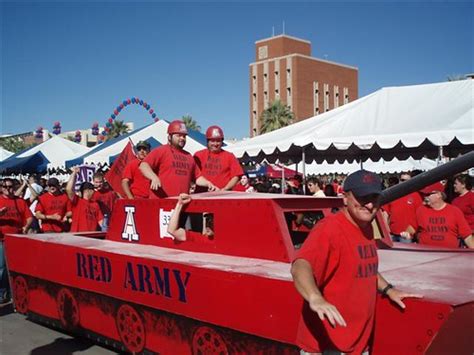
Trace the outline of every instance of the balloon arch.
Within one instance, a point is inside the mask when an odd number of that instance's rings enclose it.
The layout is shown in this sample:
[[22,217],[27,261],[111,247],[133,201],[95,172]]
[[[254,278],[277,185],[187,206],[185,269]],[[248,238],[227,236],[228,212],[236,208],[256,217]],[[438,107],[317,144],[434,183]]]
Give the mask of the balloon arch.
[[159,120],[154,110],[147,102],[135,97],[133,97],[122,101],[122,103],[118,106],[115,109],[108,119],[106,123],[103,131],[99,134],[99,127],[97,122],[92,125],[92,135],[98,135],[99,141],[103,141],[105,137],[110,131],[112,127],[114,121],[125,107],[129,105],[136,104],[142,106],[151,116],[155,122]]

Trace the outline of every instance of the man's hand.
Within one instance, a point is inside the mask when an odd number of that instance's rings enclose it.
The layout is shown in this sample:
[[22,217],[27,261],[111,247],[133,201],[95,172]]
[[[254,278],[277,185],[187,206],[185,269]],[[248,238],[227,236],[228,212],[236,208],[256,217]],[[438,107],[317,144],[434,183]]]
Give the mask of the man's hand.
[[179,203],[184,206],[185,205],[189,204],[191,201],[191,197],[190,195],[185,193],[182,193],[179,195],[178,202]]
[[156,176],[151,179],[150,188],[152,190],[159,190],[157,189],[161,188],[161,182],[158,176]]
[[78,174],[80,172],[80,168],[79,166],[75,166],[71,168],[73,174]]
[[337,308],[333,305],[329,303],[322,297],[318,295],[315,295],[311,297],[310,296],[309,305],[312,310],[318,314],[319,318],[323,321],[325,316],[333,327],[336,327],[337,324],[346,328],[347,325],[341,314],[339,312]]
[[220,189],[210,182],[208,184],[208,191],[220,191]]
[[423,298],[423,295],[417,294],[412,294],[404,292],[395,288],[392,288],[388,290],[386,294],[389,299],[393,302],[397,304],[400,308],[405,309],[406,307],[402,300],[405,298]]
[[404,231],[400,233],[400,236],[404,239],[408,240],[412,240],[413,238],[413,237],[408,231]]
[[56,213],[55,214],[49,215],[48,214],[47,219],[52,220],[61,221],[62,219],[60,214]]

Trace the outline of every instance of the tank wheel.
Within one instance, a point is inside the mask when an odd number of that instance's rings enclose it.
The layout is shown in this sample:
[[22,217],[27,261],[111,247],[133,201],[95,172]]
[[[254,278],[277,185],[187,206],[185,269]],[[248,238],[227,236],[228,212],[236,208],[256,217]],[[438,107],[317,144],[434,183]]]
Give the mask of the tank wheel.
[[192,349],[193,355],[216,354],[222,355],[229,354],[229,351],[226,343],[221,335],[215,330],[209,327],[204,326],[200,327],[194,332],[192,344]]
[[13,297],[15,308],[17,312],[22,314],[26,314],[28,310],[29,300],[29,294],[27,282],[23,276],[15,276],[13,283]]
[[131,305],[124,304],[119,307],[116,317],[116,323],[117,329],[123,344],[124,344],[128,351],[132,353],[139,353],[145,348],[145,328],[142,319],[136,310]]
[[72,330],[79,326],[79,307],[77,302],[73,294],[70,290],[66,288],[62,288],[59,292],[57,298],[58,311],[61,324],[65,329]]

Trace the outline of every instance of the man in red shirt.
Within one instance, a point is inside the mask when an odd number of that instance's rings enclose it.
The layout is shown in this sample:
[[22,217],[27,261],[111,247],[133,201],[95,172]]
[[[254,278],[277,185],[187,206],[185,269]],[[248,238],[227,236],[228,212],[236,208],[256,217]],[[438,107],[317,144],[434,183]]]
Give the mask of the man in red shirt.
[[191,154],[184,149],[188,132],[183,121],[175,120],[168,125],[168,144],[160,146],[152,151],[141,163],[139,168],[143,175],[151,181],[150,186],[150,198],[164,198],[170,196],[177,196],[181,193],[189,193],[191,182],[195,179],[196,185],[208,188],[209,192],[218,189],[202,175]]
[[469,175],[465,174],[457,175],[454,182],[454,192],[458,195],[452,202],[452,204],[460,209],[463,213],[472,231],[474,231],[474,193],[472,190],[472,179]]
[[[407,233],[414,234],[416,223],[416,211],[423,203],[420,195],[418,192],[414,192],[393,201],[383,206],[384,211],[387,213],[392,240],[396,242],[410,242],[411,240],[403,237]],[[407,172],[400,175],[400,183],[409,180],[410,176]]]
[[118,197],[116,193],[112,190],[109,184],[105,180],[103,172],[96,172],[93,176],[94,193],[91,200],[97,202],[100,208],[103,215],[110,217],[112,213],[114,204]]
[[344,183],[344,209],[335,215],[323,219],[313,229],[294,260],[291,271],[296,288],[306,301],[298,330],[297,342],[304,352],[321,353],[325,351],[337,351],[345,353],[366,353],[373,329],[376,297],[377,289],[401,307],[406,308],[402,300],[406,297],[421,297],[402,292],[390,285],[378,272],[378,257],[371,223],[380,207],[381,179],[372,172],[361,170],[348,176]]
[[22,234],[20,233],[26,234],[32,222],[33,218],[32,214],[25,200],[18,198],[14,195],[14,184],[12,179],[7,178],[3,180],[1,184],[0,207],[0,303],[2,304],[8,302],[10,298],[9,293],[8,275],[5,260],[3,239],[4,241],[4,235],[9,233]]
[[74,188],[77,175],[79,171],[78,167],[72,168],[72,173],[67,183],[66,190],[67,195],[72,204],[72,217],[71,232],[94,231],[100,230],[104,217],[97,202],[92,201],[92,197],[94,193],[94,185],[89,182],[83,182],[80,187],[80,192],[81,196],[76,195]]
[[54,178],[51,178],[47,181],[48,191],[40,196],[35,210],[35,214],[38,219],[42,221],[41,226],[42,231],[47,233],[64,232],[64,224],[67,218],[67,214],[70,208],[69,200],[66,194],[62,193],[58,179]]
[[440,183],[434,183],[420,191],[427,196],[428,204],[418,208],[416,214],[418,242],[422,244],[451,248],[458,248],[462,239],[468,248],[474,248],[474,242],[471,229],[462,212],[458,207],[445,203],[446,195],[444,191],[444,186]]
[[[206,130],[207,145],[207,149],[202,150],[195,153],[194,158],[203,176],[221,190],[232,190],[239,180],[240,176],[243,175],[243,170],[235,156],[233,154],[222,149],[224,137],[223,130],[218,126],[211,126]],[[202,192],[202,188],[197,191]]]
[[140,163],[144,160],[149,153],[151,148],[149,143],[145,141],[140,141],[136,146],[137,152],[137,158],[128,163],[124,170],[122,178],[122,187],[128,199],[141,198],[148,198],[150,191],[150,180],[143,176],[139,168]]

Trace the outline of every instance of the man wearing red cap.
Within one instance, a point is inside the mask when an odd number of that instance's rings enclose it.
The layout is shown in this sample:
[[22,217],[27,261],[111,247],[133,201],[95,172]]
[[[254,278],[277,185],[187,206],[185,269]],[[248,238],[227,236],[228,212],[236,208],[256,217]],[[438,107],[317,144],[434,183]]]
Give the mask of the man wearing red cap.
[[426,196],[427,201],[427,205],[418,207],[416,215],[418,243],[423,244],[452,248],[458,248],[462,239],[468,248],[474,248],[474,242],[471,229],[462,212],[458,207],[445,203],[446,195],[444,191],[444,185],[439,182],[428,186],[421,190],[421,193]]
[[364,353],[368,351],[369,341],[373,331],[377,290],[400,307],[405,308],[403,299],[407,297],[422,297],[401,292],[386,281],[378,272],[378,257],[371,223],[380,207],[381,179],[372,172],[361,170],[348,176],[344,183],[344,209],[335,215],[326,217],[315,226],[293,261],[291,271],[296,288],[305,300],[303,311],[298,330],[297,342],[304,352],[315,353]]
[[148,198],[150,190],[150,180],[143,176],[139,168],[139,166],[149,153],[151,148],[150,144],[146,141],[141,141],[137,143],[136,148],[138,152],[136,159],[134,159],[125,167],[122,178],[122,187],[128,199],[141,198]]
[[47,181],[48,191],[40,196],[38,200],[38,204],[36,205],[35,214],[38,219],[42,221],[41,226],[42,231],[48,233],[64,232],[64,224],[66,220],[66,214],[70,211],[72,207],[66,194],[62,193],[58,179],[53,177]]
[[184,121],[176,120],[169,124],[168,129],[168,144],[159,147],[155,149],[144,159],[140,165],[140,170],[144,176],[150,180],[150,198],[164,198],[170,196],[176,196],[182,193],[189,193],[191,182],[194,180],[198,186],[206,187],[210,191],[217,190],[216,186],[209,181],[202,175],[191,154],[184,149],[186,142],[186,138],[188,133]]
[[[195,153],[194,158],[203,176],[221,190],[232,190],[239,180],[240,176],[244,173],[237,159],[233,154],[222,149],[224,137],[222,129],[218,126],[211,126],[206,130],[207,145],[207,149],[202,150]],[[197,190],[201,192],[203,190]]]

